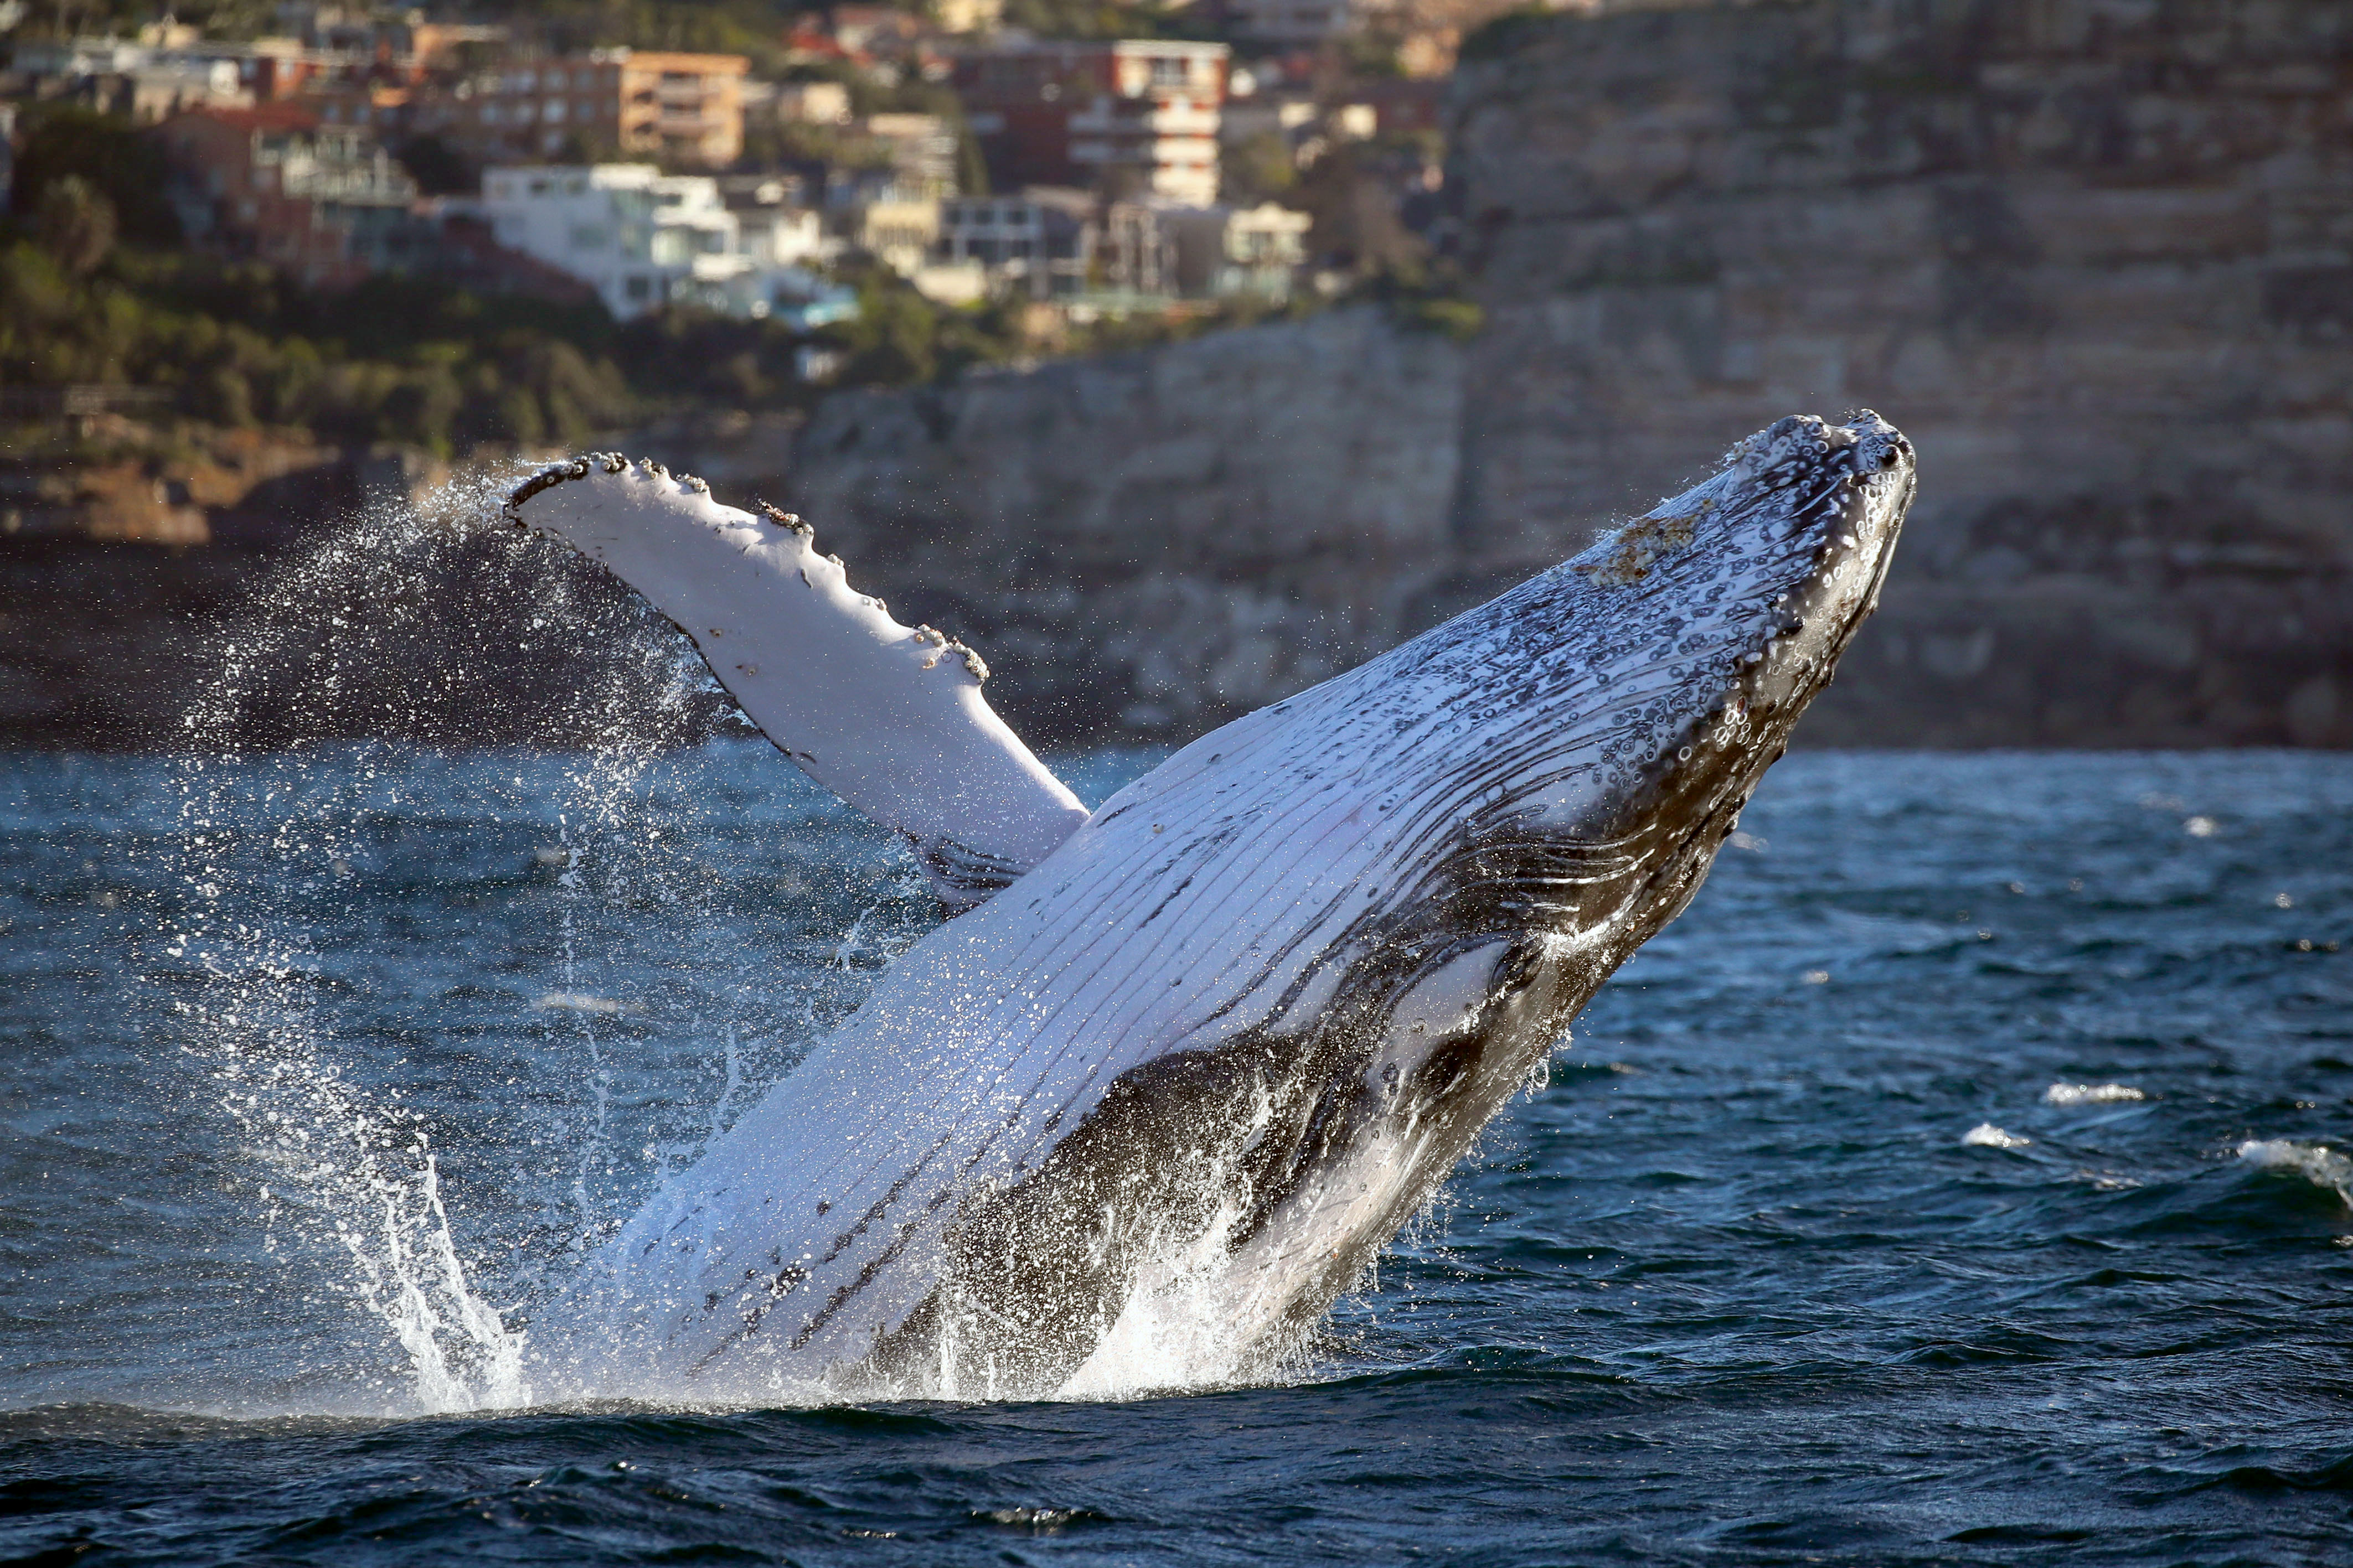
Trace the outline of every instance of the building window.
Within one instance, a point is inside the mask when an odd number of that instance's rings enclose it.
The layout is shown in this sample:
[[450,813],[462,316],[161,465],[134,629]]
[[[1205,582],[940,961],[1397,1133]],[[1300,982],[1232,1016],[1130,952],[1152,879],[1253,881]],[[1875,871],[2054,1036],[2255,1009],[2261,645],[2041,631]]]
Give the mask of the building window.
[[1156,87],[1180,87],[1188,84],[1190,60],[1182,57],[1156,57],[1151,59],[1151,83]]

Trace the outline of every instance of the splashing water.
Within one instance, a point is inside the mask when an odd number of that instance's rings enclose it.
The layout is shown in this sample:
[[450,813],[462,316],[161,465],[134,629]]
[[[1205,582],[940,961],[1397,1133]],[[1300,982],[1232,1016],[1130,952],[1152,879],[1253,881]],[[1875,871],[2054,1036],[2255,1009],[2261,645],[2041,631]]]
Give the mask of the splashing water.
[[[232,1119],[261,1184],[259,1216],[286,1268],[364,1310],[399,1350],[402,1373],[360,1380],[427,1412],[513,1406],[532,1399],[522,1318],[659,1175],[691,1154],[781,1062],[747,1062],[734,1016],[713,1020],[724,1041],[723,1079],[708,1110],[638,1103],[623,1114],[607,1037],[641,1007],[595,983],[613,963],[618,911],[630,904],[690,905],[710,890],[710,871],[672,851],[681,805],[648,798],[657,763],[727,725],[729,709],[681,637],[591,567],[499,525],[508,475],[452,485],[422,511],[386,506],[360,514],[275,573],[229,637],[185,718],[187,753],[177,764],[182,906],[161,947],[172,969],[196,984],[176,1003],[208,1100]],[[379,1047],[417,1043],[417,1025],[376,1001],[387,980],[364,949],[322,940],[322,932],[365,923],[372,890],[404,869],[400,822],[434,798],[397,740],[524,747],[492,802],[491,821],[554,826],[554,842],[533,852],[531,886],[552,893],[554,980],[535,1004],[570,1041],[565,1073],[507,1071],[503,1085],[522,1090],[516,1137],[427,1126]],[[437,1131],[455,1132],[468,1170],[533,1194],[524,1226],[452,1222]],[[851,963],[870,907],[839,945],[840,991],[862,988]],[[802,997],[807,1034],[839,1011],[839,994]],[[497,1306],[480,1282],[492,1272],[512,1304]],[[534,749],[562,748],[554,773]]]
[[299,1007],[271,994],[297,972],[283,967],[228,989],[239,1000],[196,1022],[198,1037],[210,1041],[205,1064],[224,1109],[242,1131],[248,1152],[280,1184],[259,1189],[269,1220],[290,1206],[314,1238],[329,1235],[351,1261],[351,1292],[388,1328],[407,1357],[415,1403],[427,1413],[518,1405],[530,1401],[522,1373],[522,1338],[473,1289],[450,1227],[428,1135],[403,1107],[371,1105],[321,1053]]

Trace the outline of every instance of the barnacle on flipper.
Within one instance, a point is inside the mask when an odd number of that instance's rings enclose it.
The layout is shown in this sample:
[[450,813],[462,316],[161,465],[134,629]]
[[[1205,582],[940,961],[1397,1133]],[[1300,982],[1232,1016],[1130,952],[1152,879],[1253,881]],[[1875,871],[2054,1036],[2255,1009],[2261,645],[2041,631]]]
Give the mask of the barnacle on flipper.
[[580,458],[543,468],[528,477],[509,492],[502,505],[503,514],[517,526],[523,526],[519,510],[528,500],[562,483],[586,477],[591,458]]
[[814,540],[814,529],[797,514],[787,512],[762,500],[754,502],[763,514],[772,522],[788,529],[808,540]]
[[951,654],[960,657],[965,668],[977,682],[986,682],[989,675],[988,667],[976,651],[959,640],[925,624],[914,628],[913,640],[930,646],[937,650],[921,667],[926,670],[935,668],[942,658]]

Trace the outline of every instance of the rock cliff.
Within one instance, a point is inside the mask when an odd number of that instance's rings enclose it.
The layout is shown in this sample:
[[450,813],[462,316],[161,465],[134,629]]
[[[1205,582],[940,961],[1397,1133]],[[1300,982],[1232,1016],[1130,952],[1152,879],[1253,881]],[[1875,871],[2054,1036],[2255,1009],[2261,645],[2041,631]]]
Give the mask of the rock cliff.
[[909,394],[855,394],[829,398],[797,441],[791,490],[797,507],[903,616],[968,632],[1008,673],[991,694],[1022,721],[1050,731],[1086,732],[1104,723],[1187,731],[1300,689],[1392,644],[1428,617],[1418,599],[1457,555],[1449,533],[1463,393],[1461,353],[1443,335],[1397,331],[1376,311],[1348,311]]
[[1905,743],[2353,743],[2353,9],[2292,0],[1810,0],[1502,23],[1463,75],[1458,142],[1473,268],[1490,326],[1471,351],[1464,428],[1465,549],[1484,559],[1541,560],[1554,520],[1624,505],[1630,476],[1654,488],[1702,464],[1727,433],[1784,408],[1877,405],[1916,438],[1923,490],[1878,621],[1810,727],[1816,739]]
[[1185,729],[1283,694],[1559,557],[1610,514],[1643,505],[1708,466],[1725,443],[1782,412],[1876,405],[1916,437],[1924,493],[1877,621],[1807,727],[1810,741],[1889,744],[2353,744],[2353,11],[2299,0],[1799,0],[1793,4],[1615,6],[1585,16],[1512,16],[1472,40],[1459,83],[1454,177],[1484,330],[1464,346],[1365,309],[950,387],[833,398],[795,444],[789,494],[880,593],[980,639],[1000,664],[999,702],[1029,723],[1078,729],[1105,718]]

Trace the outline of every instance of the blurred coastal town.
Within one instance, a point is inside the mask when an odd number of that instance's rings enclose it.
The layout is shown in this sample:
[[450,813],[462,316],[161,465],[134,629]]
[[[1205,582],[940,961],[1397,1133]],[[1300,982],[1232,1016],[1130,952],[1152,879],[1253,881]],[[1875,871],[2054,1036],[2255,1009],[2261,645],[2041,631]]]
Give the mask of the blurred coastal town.
[[[482,447],[568,446],[679,402],[793,410],[827,386],[913,384],[963,368],[1155,340],[1323,304],[1376,287],[1427,288],[1447,248],[1440,113],[1457,46],[1482,0],[942,0],[923,10],[852,4],[804,11],[765,3],[478,7],[462,16],[306,1],[139,20],[7,0],[10,47],[0,117],[16,244],[4,261],[12,455],[37,461],[43,443],[130,445],[145,415],[184,416],[177,437],[220,448],[212,489],[236,483],[240,430],[381,445],[380,460],[407,463]],[[63,493],[21,472],[0,530],[184,542],[208,539],[220,498]]]

